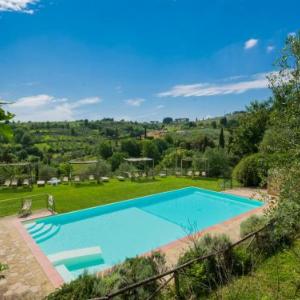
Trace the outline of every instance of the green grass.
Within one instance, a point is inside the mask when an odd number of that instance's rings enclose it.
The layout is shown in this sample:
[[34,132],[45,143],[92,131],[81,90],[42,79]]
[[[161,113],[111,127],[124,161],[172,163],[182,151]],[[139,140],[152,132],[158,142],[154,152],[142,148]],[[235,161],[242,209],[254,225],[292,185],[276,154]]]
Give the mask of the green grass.
[[[141,182],[132,182],[130,181],[120,182],[116,180],[112,180],[108,183],[98,185],[96,184],[85,183],[77,186],[73,185],[62,185],[55,187],[50,186],[42,187],[34,187],[32,191],[25,191],[21,188],[16,190],[8,189],[4,189],[0,191],[0,216],[16,214],[20,206],[20,198],[25,197],[29,197],[32,195],[48,193],[53,195],[56,201],[56,209],[59,213],[71,211],[90,207],[138,197],[170,190],[193,186],[219,191],[221,181],[217,179],[196,179],[168,177],[161,179],[156,179],[155,181]],[[34,209],[45,208],[45,196],[35,201],[33,197]],[[11,198],[19,198],[6,201]]]
[[213,296],[209,299],[241,299],[245,300],[260,299],[266,300],[281,299],[300,299],[300,240],[297,240],[292,247],[274,255],[266,260],[258,267],[256,271],[249,275],[237,279],[233,282],[217,292],[217,296]]

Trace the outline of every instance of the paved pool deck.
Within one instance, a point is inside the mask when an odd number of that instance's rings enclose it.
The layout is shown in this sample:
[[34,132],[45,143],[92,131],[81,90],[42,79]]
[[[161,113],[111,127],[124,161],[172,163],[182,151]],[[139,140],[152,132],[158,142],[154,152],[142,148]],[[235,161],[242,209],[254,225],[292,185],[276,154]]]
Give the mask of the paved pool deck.
[[[42,299],[56,288],[60,286],[63,282],[60,276],[56,271],[43,253],[26,232],[20,221],[25,221],[13,216],[0,219],[0,262],[4,263],[9,265],[9,269],[4,272],[5,278],[0,280],[0,300],[17,300],[22,299],[29,300]],[[206,233],[217,234],[225,233],[234,241],[238,240],[240,236],[240,223],[251,215],[263,213],[263,208],[258,208],[225,222],[215,225],[193,235],[171,243],[158,249],[166,254],[167,265],[171,266],[175,264],[178,258],[191,244],[193,239],[201,236]],[[262,190],[242,188],[225,191],[228,193],[260,200],[267,196],[266,190]],[[49,215],[48,211],[40,211],[33,214],[30,219],[37,218]]]

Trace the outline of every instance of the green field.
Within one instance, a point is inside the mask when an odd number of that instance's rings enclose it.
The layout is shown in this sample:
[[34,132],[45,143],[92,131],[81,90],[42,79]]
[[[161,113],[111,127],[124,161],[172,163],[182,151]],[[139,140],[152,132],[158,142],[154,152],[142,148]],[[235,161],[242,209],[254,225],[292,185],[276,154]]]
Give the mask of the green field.
[[34,187],[32,191],[26,191],[21,188],[15,189],[4,189],[0,191],[0,216],[16,214],[20,207],[21,198],[25,197],[29,198],[33,195],[37,195],[41,194],[41,197],[33,198],[33,205],[34,209],[45,208],[45,196],[42,195],[47,193],[53,195],[56,201],[56,211],[60,213],[114,202],[166,191],[190,186],[194,186],[219,191],[221,188],[221,180],[215,179],[198,179],[182,178],[168,177],[161,179],[157,179],[153,181],[141,182],[134,182],[128,181],[120,182],[114,179],[107,183],[101,184],[84,183],[80,185],[62,185],[55,187],[50,186],[42,187]]

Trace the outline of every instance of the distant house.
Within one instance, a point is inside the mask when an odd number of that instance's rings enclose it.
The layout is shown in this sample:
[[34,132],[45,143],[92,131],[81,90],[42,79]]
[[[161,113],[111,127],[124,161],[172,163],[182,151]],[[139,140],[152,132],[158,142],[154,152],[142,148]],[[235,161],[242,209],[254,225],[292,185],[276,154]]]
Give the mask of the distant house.
[[173,121],[176,123],[185,123],[189,122],[189,118],[178,118]]

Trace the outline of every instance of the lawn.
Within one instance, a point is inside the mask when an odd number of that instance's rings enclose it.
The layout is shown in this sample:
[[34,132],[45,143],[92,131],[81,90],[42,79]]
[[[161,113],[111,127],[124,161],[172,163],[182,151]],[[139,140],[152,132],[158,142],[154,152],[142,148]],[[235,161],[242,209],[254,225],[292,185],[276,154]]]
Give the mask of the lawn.
[[277,299],[300,299],[300,240],[297,240],[292,247],[274,255],[262,263],[257,270],[250,275],[239,278],[219,291],[209,299],[226,299],[230,300],[237,299],[249,300],[256,299],[270,300]]
[[0,216],[16,214],[20,206],[20,199],[24,197],[28,197],[41,194],[41,197],[33,197],[34,209],[45,208],[45,193],[53,195],[56,201],[56,211],[60,213],[105,204],[160,192],[182,188],[190,186],[194,186],[217,191],[220,191],[221,180],[215,179],[198,179],[182,178],[168,177],[162,179],[158,178],[154,181],[142,182],[132,182],[130,181],[120,182],[116,180],[112,180],[108,183],[97,185],[98,184],[85,183],[77,186],[73,185],[67,185],[39,187],[34,187],[32,191],[26,191],[22,188],[15,189],[2,189],[0,192]]

